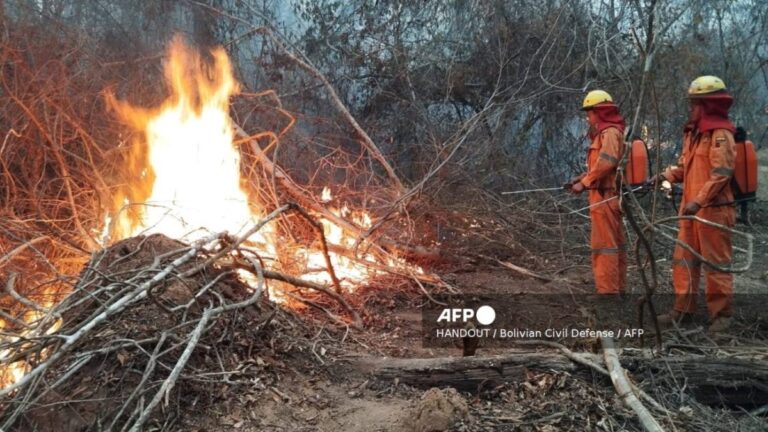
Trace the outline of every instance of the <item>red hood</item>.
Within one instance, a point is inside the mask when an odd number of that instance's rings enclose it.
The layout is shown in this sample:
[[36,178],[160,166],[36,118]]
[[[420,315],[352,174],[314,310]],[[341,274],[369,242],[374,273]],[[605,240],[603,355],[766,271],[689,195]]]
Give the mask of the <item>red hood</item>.
[[[717,129],[725,129],[730,130],[733,134],[735,131],[735,127],[728,117],[728,112],[734,101],[733,97],[725,93],[704,97],[698,99],[702,106],[702,112],[701,117],[695,125],[699,132],[705,132]],[[694,126],[692,123],[687,126]]]
[[620,114],[617,106],[611,103],[603,103],[592,108],[592,111],[596,113],[598,117],[598,123],[592,128],[590,128],[590,137],[592,139],[604,130],[610,127],[616,127],[623,135],[625,127],[625,122],[623,116]]

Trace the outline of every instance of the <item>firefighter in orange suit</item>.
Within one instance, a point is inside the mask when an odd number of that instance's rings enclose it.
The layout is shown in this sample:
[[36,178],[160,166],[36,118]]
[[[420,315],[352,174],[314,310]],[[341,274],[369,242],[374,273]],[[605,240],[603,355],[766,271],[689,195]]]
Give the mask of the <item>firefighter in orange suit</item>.
[[[701,76],[692,82],[688,91],[690,106],[690,118],[684,129],[682,154],[676,166],[671,167],[654,180],[656,184],[663,180],[683,183],[683,195],[680,207],[680,215],[695,216],[731,228],[735,223],[736,213],[733,205],[734,197],[730,184],[734,171],[735,150],[734,125],[729,121],[728,112],[733,102],[722,79],[712,76]],[[689,319],[696,310],[696,301],[702,264],[696,256],[678,244],[673,253],[673,279],[675,295],[674,307],[671,312],[658,317],[660,325],[669,326],[675,320]],[[693,220],[680,220],[678,239],[688,245],[707,261],[726,267],[731,264],[732,256],[731,233]],[[733,275],[705,266],[706,291],[706,304],[711,321],[710,332],[719,332],[728,328],[732,312],[733,284]]]
[[616,175],[618,163],[622,159],[625,148],[623,137],[625,122],[612,98],[606,91],[595,90],[588,93],[583,102],[582,109],[586,111],[591,142],[587,154],[587,172],[575,178],[567,185],[572,193],[579,194],[588,189],[591,223],[591,246],[592,264],[597,294],[619,294],[624,292],[626,285],[627,256],[619,200],[610,198],[617,196],[616,185]]

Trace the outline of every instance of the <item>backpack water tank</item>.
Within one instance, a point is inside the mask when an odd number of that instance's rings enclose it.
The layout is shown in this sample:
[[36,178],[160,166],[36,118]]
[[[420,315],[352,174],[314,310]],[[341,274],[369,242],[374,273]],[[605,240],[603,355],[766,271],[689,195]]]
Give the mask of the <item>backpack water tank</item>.
[[627,159],[625,171],[625,183],[633,187],[642,185],[648,181],[650,172],[649,167],[648,150],[645,142],[640,139],[633,139],[628,149],[629,153]]
[[754,144],[749,140],[736,142],[736,150],[735,167],[733,180],[734,192],[734,196],[737,201],[754,201],[756,198],[758,165],[757,156]]

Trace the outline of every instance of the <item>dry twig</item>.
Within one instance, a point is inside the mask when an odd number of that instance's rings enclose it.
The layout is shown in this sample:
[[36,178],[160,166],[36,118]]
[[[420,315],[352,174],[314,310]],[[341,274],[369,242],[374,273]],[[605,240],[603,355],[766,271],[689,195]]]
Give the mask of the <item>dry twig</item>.
[[612,381],[620,398],[628,407],[634,411],[646,431],[651,432],[664,432],[663,428],[643,405],[633,391],[621,365],[613,339],[609,337],[602,337],[601,340],[603,346],[605,362]]

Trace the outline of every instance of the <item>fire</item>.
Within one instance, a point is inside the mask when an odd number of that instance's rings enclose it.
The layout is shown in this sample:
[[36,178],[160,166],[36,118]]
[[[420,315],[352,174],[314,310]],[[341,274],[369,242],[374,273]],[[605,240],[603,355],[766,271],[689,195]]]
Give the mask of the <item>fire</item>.
[[[0,369],[0,389],[15,382],[22,378],[25,374],[29,366],[24,362],[18,361],[9,364]],[[4,360],[5,356],[4,353],[0,353],[0,359]]]
[[[20,321],[29,327],[21,331],[14,337],[15,331],[7,331],[8,324],[4,320],[0,319],[0,329],[4,334],[0,341],[2,344],[10,346],[24,340],[41,336],[41,332],[45,335],[50,335],[58,331],[62,324],[61,318],[55,318],[50,316],[48,312],[53,305],[52,296],[44,295],[43,298],[49,299],[44,301],[38,306],[42,309],[36,310],[29,310],[22,314]],[[21,379],[30,368],[26,361],[21,360],[10,363],[6,363],[15,352],[10,348],[8,349],[0,350],[0,362],[3,366],[0,369],[0,389],[12,384]]]
[[[246,229],[266,213],[258,203],[250,202],[245,183],[241,178],[240,154],[234,143],[233,127],[229,114],[229,99],[238,92],[239,87],[233,76],[229,60],[223,49],[212,50],[212,67],[204,69],[201,57],[177,39],[171,44],[165,73],[170,92],[169,98],[156,109],[137,108],[110,95],[109,102],[121,118],[139,133],[131,149],[128,164],[131,180],[115,199],[114,214],[106,217],[105,240],[113,241],[144,233],[161,233],[173,238],[193,240],[209,232],[228,231],[233,234]],[[320,248],[300,247],[276,249],[275,245],[282,244],[273,225],[267,225],[248,243],[273,262],[288,265],[293,273],[300,273],[305,279],[321,283],[332,283]],[[372,255],[359,256],[355,259],[331,252],[331,261],[342,285],[351,290],[380,272],[366,264],[405,265],[393,258],[381,263]],[[327,242],[348,250],[356,244],[356,237],[329,221],[321,218]],[[351,211],[345,207],[340,210],[329,209],[335,214],[347,217],[364,229],[373,225],[368,213]],[[324,187],[318,201],[328,205],[333,199],[330,187]]]
[[321,200],[323,203],[327,203],[331,201],[332,201],[332,196],[330,188],[326,186],[322,189]]
[[[240,176],[240,154],[233,144],[233,129],[228,110],[230,97],[238,92],[238,85],[232,75],[230,62],[223,49],[214,49],[210,80],[199,55],[188,49],[177,39],[171,45],[165,73],[172,95],[157,109],[140,109],[110,97],[109,101],[123,120],[132,125],[140,132],[129,156],[129,167],[135,169],[141,167],[126,193],[118,195],[116,204],[120,208],[109,233],[113,239],[121,239],[143,233],[162,233],[173,238],[193,240],[206,234],[202,229],[212,232],[227,231],[234,234],[249,226],[261,215],[250,208],[247,195],[242,188]],[[261,239],[261,244],[268,245],[263,231]]]
[[[0,388],[4,387],[8,384],[15,382],[23,376],[26,370],[26,364],[22,362],[14,362],[0,367]],[[11,349],[7,349],[0,352],[0,362],[6,363],[5,362],[11,354]],[[4,320],[0,320],[0,331],[5,330],[7,325]],[[4,343],[11,343],[16,342],[19,338],[14,338],[11,340],[3,340]]]

